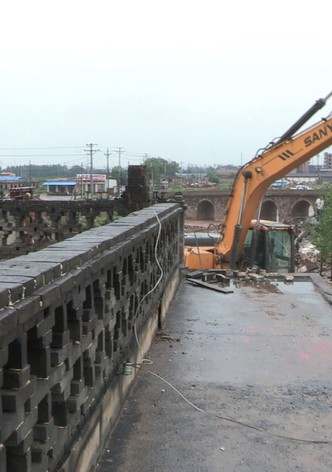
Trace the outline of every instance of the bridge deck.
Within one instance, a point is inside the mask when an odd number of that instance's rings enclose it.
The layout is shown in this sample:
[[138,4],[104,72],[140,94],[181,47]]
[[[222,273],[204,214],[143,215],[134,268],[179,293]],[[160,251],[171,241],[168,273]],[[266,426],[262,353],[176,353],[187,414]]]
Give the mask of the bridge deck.
[[149,355],[153,363],[144,365],[97,468],[98,472],[185,471],[262,471],[299,470],[303,472],[317,470],[323,472],[332,470],[331,446],[332,442],[332,310],[310,279],[289,285],[281,281],[259,285],[234,286],[234,293],[224,295],[204,288],[191,286],[187,281],[182,284],[167,319],[167,325],[157,337]]

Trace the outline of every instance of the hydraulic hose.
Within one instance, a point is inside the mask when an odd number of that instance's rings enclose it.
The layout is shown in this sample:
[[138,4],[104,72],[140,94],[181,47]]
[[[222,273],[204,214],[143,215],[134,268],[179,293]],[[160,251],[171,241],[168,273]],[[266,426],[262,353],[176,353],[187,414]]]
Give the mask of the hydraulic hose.
[[276,145],[287,139],[291,138],[295,132],[299,130],[314,114],[325,105],[327,100],[332,96],[332,92],[331,92],[324,98],[322,98],[316,101],[314,105],[303,115],[279,138],[275,144]]

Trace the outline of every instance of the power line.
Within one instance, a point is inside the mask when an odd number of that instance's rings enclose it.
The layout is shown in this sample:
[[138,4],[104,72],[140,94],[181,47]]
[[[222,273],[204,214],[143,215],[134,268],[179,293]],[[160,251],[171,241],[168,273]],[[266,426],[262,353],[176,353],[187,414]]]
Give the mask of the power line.
[[9,148],[0,148],[0,151],[19,150],[41,150],[60,149],[82,149],[82,146],[70,146],[66,147],[27,147]]
[[78,154],[0,154],[0,157],[63,157],[80,156],[84,156],[84,154],[80,154],[82,153]]

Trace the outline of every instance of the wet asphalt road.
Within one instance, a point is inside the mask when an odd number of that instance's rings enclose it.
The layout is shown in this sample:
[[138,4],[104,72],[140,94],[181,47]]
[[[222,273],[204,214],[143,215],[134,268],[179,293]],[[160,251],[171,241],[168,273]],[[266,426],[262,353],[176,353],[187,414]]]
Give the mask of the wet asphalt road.
[[298,281],[293,284],[278,282],[238,287],[234,287],[234,293],[225,295],[183,282],[173,303],[164,328],[157,336],[148,356],[152,363],[143,365],[97,468],[97,472],[167,472],[272,471],[331,472],[332,465],[332,308],[321,296],[310,281]]

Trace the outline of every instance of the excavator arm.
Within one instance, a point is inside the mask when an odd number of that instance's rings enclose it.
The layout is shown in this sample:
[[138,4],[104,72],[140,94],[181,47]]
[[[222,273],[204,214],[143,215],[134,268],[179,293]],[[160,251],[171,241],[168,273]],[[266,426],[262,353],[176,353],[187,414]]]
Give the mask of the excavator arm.
[[253,218],[266,191],[273,182],[287,174],[332,144],[332,114],[302,132],[294,134],[318,109],[325,105],[326,100],[332,95],[332,91],[325,99],[321,99],[304,115],[275,143],[271,143],[267,148],[239,170],[235,179],[225,215],[222,236],[216,248],[214,266],[229,265],[234,268],[237,260],[241,254],[245,237]]

